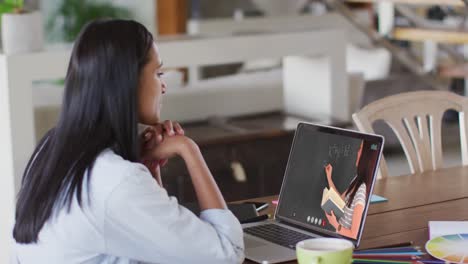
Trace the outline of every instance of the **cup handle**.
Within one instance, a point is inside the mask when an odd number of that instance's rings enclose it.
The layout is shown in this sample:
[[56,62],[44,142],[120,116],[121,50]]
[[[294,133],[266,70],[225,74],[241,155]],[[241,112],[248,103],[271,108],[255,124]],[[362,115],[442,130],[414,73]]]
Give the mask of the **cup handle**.
[[322,261],[320,261],[321,259],[318,255],[317,257],[313,257],[309,263],[310,264],[318,264]]

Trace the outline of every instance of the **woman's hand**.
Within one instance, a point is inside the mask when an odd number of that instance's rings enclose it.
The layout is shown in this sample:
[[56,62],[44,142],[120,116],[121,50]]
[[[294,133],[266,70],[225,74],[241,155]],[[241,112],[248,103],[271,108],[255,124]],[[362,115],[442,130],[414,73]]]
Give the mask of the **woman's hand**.
[[[169,123],[165,122],[164,129],[167,133],[164,133],[161,141],[161,137],[156,136],[157,141],[153,149],[151,144],[149,145],[143,156],[144,159],[153,160],[166,160],[177,155],[181,157],[185,163],[193,184],[199,205],[201,210],[214,209],[226,209],[227,207],[223,197],[207,165],[197,144],[191,139],[183,135],[183,130],[176,124],[172,124],[173,133],[170,132],[171,128]],[[179,131],[179,135],[175,133]]]
[[149,158],[160,160],[166,160],[171,158],[175,156],[181,156],[184,160],[189,156],[195,151],[199,150],[199,149],[195,142],[191,139],[183,135],[174,135],[176,136],[167,137],[152,150],[149,154]]
[[143,145],[143,150],[152,149],[166,137],[177,135],[184,135],[185,133],[179,123],[170,121],[171,120],[167,120],[162,123],[157,124],[149,127],[142,133]]
[[339,222],[337,220],[335,215],[334,214],[333,210],[332,210],[330,215],[326,213],[325,214],[328,220],[329,224],[333,226],[337,231],[339,224]]
[[329,164],[325,166],[325,170],[328,181],[331,181],[332,177],[332,174],[333,168],[331,164]]
[[142,163],[149,169],[152,174],[161,185],[160,174],[160,167],[161,167],[167,164],[168,159],[157,159],[151,158],[152,150],[166,138],[177,135],[184,135],[185,133],[179,123],[166,120],[165,122],[148,127],[141,135],[142,149],[141,155],[143,158]]

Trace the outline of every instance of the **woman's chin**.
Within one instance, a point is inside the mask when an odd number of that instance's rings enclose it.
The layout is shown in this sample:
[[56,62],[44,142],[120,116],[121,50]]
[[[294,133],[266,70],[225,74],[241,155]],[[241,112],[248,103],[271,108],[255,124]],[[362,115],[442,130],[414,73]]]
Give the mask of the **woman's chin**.
[[153,117],[138,121],[142,124],[150,126],[160,123],[160,117],[158,116],[153,116]]

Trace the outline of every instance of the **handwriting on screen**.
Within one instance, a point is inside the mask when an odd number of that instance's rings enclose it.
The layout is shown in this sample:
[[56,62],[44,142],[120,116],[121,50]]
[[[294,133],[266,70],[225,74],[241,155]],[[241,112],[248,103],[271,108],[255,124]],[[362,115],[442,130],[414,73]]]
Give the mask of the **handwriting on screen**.
[[347,158],[352,156],[352,144],[347,144],[343,143],[341,144],[333,143],[335,144],[330,144],[328,147],[328,155],[324,158],[323,162],[323,166],[328,166],[326,165],[331,164],[333,166],[337,165],[337,163],[341,163],[345,160],[349,160]]
[[328,150],[329,158],[332,159],[338,159],[341,157],[347,157],[351,155],[351,145],[349,144],[334,144],[329,146],[329,152]]

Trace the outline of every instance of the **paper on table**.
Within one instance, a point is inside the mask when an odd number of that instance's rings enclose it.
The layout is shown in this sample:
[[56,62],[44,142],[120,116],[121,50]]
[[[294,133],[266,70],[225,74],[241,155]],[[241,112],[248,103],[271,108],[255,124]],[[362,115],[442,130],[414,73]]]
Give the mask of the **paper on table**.
[[389,200],[384,197],[374,194],[371,195],[371,200],[370,202],[371,204],[385,202]]
[[429,221],[429,238],[431,239],[440,236],[454,234],[468,233],[468,221]]

